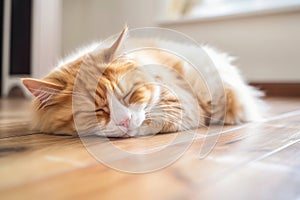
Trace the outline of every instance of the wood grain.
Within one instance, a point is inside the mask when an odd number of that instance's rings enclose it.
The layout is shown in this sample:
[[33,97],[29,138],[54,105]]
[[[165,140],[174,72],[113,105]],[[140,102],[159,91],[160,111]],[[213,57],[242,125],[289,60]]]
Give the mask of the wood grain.
[[[126,173],[112,169],[98,161],[87,151],[80,138],[62,135],[55,135],[31,132],[28,128],[28,101],[16,100],[1,100],[0,119],[0,199],[143,199],[295,199],[299,197],[300,169],[300,98],[272,98],[267,100],[272,114],[265,122],[253,123],[237,126],[226,127],[220,132],[215,132],[218,128],[213,129],[208,134],[206,129],[200,129],[196,131],[195,139],[191,145],[177,161],[154,172],[138,174]],[[112,162],[127,165],[142,164],[146,166],[154,165],[168,159],[180,148],[186,146],[190,141],[190,137],[181,137],[176,143],[172,143],[178,134],[173,133],[157,135],[150,137],[107,140],[99,137],[91,136],[87,139],[89,148],[102,148],[100,152],[108,154]],[[209,139],[218,136],[217,144],[206,158],[200,158],[200,149]],[[162,148],[167,148],[166,154],[161,154],[150,162],[146,162],[142,159],[137,163],[133,162],[136,154],[148,154],[159,152]],[[130,152],[129,156],[123,157],[106,148],[108,143],[124,151]]]

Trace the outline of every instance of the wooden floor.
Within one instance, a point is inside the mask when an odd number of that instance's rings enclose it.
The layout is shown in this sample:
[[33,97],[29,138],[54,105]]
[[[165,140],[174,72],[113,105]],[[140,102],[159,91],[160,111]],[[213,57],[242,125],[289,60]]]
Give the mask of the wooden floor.
[[[194,141],[188,150],[174,163],[153,172],[138,174],[128,173],[115,170],[96,160],[87,150],[79,138],[63,135],[55,135],[31,132],[28,128],[28,112],[29,102],[24,100],[0,100],[0,199],[134,199],[161,199],[165,200],[208,199],[300,199],[300,98],[273,98],[267,100],[272,114],[265,122],[253,123],[232,127],[225,127],[217,139],[217,143],[209,154],[203,159],[200,155],[209,138],[216,139],[216,135],[205,134],[205,130],[199,130]],[[101,152],[115,164],[124,168],[138,166],[150,167],[168,160],[177,149],[186,146],[188,141],[183,139],[169,145],[177,134],[164,134],[151,137],[141,138],[118,139],[107,141],[102,138],[89,138],[95,141],[94,146],[102,148]],[[139,160],[134,160],[132,155],[143,152],[159,151],[160,148],[169,148],[169,154],[162,153],[149,161],[141,156]],[[127,156],[121,157],[116,155],[104,147],[108,142],[119,148],[132,153]]]

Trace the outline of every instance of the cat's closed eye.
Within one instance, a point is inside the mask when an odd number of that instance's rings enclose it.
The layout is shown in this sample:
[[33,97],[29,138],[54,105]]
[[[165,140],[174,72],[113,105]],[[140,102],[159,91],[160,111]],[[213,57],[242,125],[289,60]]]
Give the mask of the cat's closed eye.
[[98,112],[103,112],[105,111],[101,108],[94,111]]
[[132,94],[134,90],[134,88],[130,88],[132,89],[128,92],[127,91],[127,95],[126,93],[124,97],[123,96],[123,101],[128,102],[130,97]]
[[104,108],[99,108],[94,111],[97,112],[108,113],[108,109]]

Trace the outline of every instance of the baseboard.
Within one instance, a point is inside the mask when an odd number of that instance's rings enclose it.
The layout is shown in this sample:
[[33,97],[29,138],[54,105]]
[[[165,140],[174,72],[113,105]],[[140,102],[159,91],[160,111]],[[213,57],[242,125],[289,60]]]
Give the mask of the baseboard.
[[266,93],[266,96],[275,96],[292,97],[300,97],[300,82],[298,83],[267,83],[253,82],[249,84],[258,88]]

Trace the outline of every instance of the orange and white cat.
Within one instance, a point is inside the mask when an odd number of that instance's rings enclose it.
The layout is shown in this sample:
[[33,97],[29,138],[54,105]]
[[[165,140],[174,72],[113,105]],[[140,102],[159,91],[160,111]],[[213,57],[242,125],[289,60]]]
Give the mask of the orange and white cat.
[[[125,27],[117,39],[107,48],[95,50],[99,44],[94,44],[62,63],[46,77],[41,80],[29,78],[22,79],[24,86],[34,95],[32,128],[42,132],[75,134],[79,132],[94,133],[102,136],[113,137],[127,137],[140,136],[165,132],[174,132],[208,125],[212,118],[215,123],[223,119],[225,124],[235,124],[261,119],[261,109],[259,97],[261,93],[244,82],[235,66],[231,64],[232,59],[226,55],[206,46],[201,46],[217,68],[211,69],[202,69],[208,71],[210,81],[221,77],[223,83],[221,87],[216,89],[214,94],[210,94],[207,87],[203,81],[186,61],[160,50],[171,44],[180,51],[190,52],[196,56],[196,47],[189,46],[171,41],[157,42],[158,50],[147,49],[127,54],[123,53],[123,44],[127,39],[127,27]],[[214,101],[214,111],[212,111],[212,95],[221,101]],[[74,97],[85,97],[78,101],[74,105]],[[163,65],[168,67],[157,67],[152,64]],[[202,68],[208,67],[204,64]],[[75,118],[80,120],[75,122]],[[97,121],[92,120],[96,117]],[[213,80],[210,84],[214,84]]]

